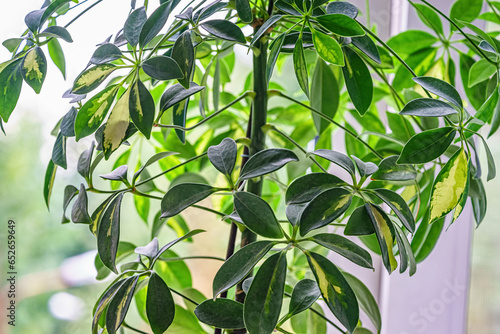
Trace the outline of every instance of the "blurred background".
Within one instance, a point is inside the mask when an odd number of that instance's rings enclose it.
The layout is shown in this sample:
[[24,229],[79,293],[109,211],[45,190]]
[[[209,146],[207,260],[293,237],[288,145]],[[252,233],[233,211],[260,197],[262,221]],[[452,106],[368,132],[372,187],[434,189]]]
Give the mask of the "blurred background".
[[[85,67],[97,43],[116,32],[123,24],[129,12],[129,1],[103,1],[96,10],[74,23],[70,29],[74,44],[61,43],[66,56],[67,82],[50,60],[46,82],[40,96],[24,86],[16,111],[5,128],[7,136],[0,134],[0,243],[1,247],[0,270],[2,274],[0,302],[2,311],[0,315],[0,332],[21,334],[38,333],[42,334],[89,333],[92,307],[106,284],[95,280],[94,258],[95,240],[86,227],[72,224],[61,225],[63,191],[66,184],[78,185],[81,179],[77,174],[59,169],[52,196],[50,213],[46,208],[42,193],[43,178],[55,138],[49,134],[57,122],[69,109],[68,101],[61,98],[81,69]],[[480,228],[474,231],[471,261],[471,285],[468,314],[468,333],[500,334],[500,266],[495,258],[500,252],[500,231],[497,206],[500,202],[500,177],[485,184],[489,203],[488,214]],[[5,284],[7,219],[16,221],[17,259],[17,310],[16,327],[5,326],[5,314],[6,290],[2,288]],[[26,13],[39,7],[42,1],[36,0],[4,3],[0,15],[0,41],[17,36],[25,29],[24,18]],[[228,229],[210,216],[191,210],[187,216],[191,229],[210,225],[209,232],[198,237],[199,247],[211,245],[215,256],[224,256]],[[220,264],[203,261],[189,262],[194,286],[207,295],[211,295],[210,290],[211,279]],[[122,230],[122,239],[133,236],[148,242],[149,235],[138,236],[133,227],[140,219],[131,203],[122,206],[122,215],[128,217]],[[73,172],[78,155],[89,145],[83,140],[78,143],[68,140],[68,170]],[[236,68],[247,73],[251,68],[244,52],[240,52]],[[495,145],[500,139],[500,132],[489,140],[494,155],[500,164],[500,146]],[[7,50],[0,46],[0,60],[7,60],[10,56]],[[175,250],[192,251],[192,247],[181,246]],[[112,162],[100,166],[104,170],[110,170]],[[175,236],[170,232],[163,231],[165,239]],[[448,259],[452,261],[467,261],[467,259]],[[213,244],[219,238],[222,242]],[[139,317],[134,312],[131,317]]]

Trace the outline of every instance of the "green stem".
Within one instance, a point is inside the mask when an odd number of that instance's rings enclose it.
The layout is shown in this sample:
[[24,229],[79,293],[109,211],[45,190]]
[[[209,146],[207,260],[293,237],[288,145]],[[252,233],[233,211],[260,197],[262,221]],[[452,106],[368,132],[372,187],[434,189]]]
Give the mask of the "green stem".
[[198,303],[192,299],[179,292],[175,290],[170,287],[169,286],[170,291],[178,295],[188,301],[197,306],[200,304]]
[[103,1],[104,0],[99,0],[87,8],[79,14],[64,26],[64,28],[66,28],[76,21],[78,19],[87,12],[97,5]]
[[224,262],[225,260],[224,258],[209,256],[185,256],[187,257],[183,257],[163,258],[159,258],[160,261],[168,262],[183,261],[189,259],[204,259],[215,260]]

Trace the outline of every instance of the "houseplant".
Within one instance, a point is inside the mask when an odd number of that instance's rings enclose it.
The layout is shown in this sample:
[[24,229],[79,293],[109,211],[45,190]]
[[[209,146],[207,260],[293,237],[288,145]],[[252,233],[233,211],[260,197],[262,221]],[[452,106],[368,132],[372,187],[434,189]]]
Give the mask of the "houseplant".
[[[477,225],[482,221],[487,206],[476,149],[482,144],[488,159],[488,179],[495,177],[495,166],[485,140],[478,132],[485,123],[491,123],[490,135],[498,129],[498,41],[470,23],[476,18],[498,22],[498,4],[488,1],[489,11],[481,14],[482,1],[457,1],[447,16],[426,1],[411,4],[432,32],[407,31],[385,42],[376,35],[376,27],[357,19],[358,9],[347,2],[270,1],[261,4],[247,1],[200,3],[162,1],[133,3],[121,31],[97,47],[88,65],[65,94],[73,105],[56,126],[57,137],[47,171],[44,195],[48,206],[57,168],[67,168],[66,142],[92,136],[96,139],[80,157],[77,168],[85,182],[65,187],[65,210],[71,206],[71,222],[88,225],[97,240],[96,266],[99,280],[113,272],[118,275],[96,302],[91,331],[115,333],[119,327],[141,332],[140,325],[127,323],[126,315],[133,299],[144,321],[155,334],[183,329],[205,332],[211,327],[236,333],[302,332],[305,326],[314,326],[314,332],[321,333],[329,320],[315,302],[321,298],[342,325],[334,325],[342,332],[367,332],[359,322],[360,309],[367,314],[377,331],[381,331],[380,315],[373,297],[359,279],[339,269],[324,256],[331,249],[364,268],[373,267],[369,250],[381,256],[388,273],[398,268],[411,274],[432,249],[444,227],[457,218],[470,197]],[[55,0],[26,15],[26,32],[3,43],[14,55],[0,66],[0,117],[6,123],[16,104],[23,82],[40,93],[46,73],[48,57],[64,72],[62,43],[71,42],[70,25],[103,1],[75,2]],[[220,217],[230,230],[228,257],[213,280],[213,296],[204,297],[173,288],[166,272],[170,263],[190,261],[169,249],[181,241],[192,240],[195,248],[197,230],[190,230],[181,213],[190,206]],[[120,240],[120,205],[124,196],[133,196],[139,216],[149,225],[136,224],[151,231],[151,243],[136,246],[133,240]],[[254,67],[240,91],[234,91],[235,47],[252,53]],[[292,68],[302,94],[273,79],[284,68]],[[100,178],[110,181],[108,188],[96,188],[95,167],[107,163],[114,168]],[[155,235],[167,225],[179,233],[178,239],[159,242]],[[466,103],[454,87],[461,78],[468,102],[478,112],[471,116]],[[332,144],[332,132],[345,133],[345,148]],[[89,208],[88,196],[100,196],[102,205]],[[341,235],[359,236],[362,246]],[[161,173],[150,175],[153,165],[160,165]],[[66,15],[73,18],[64,26],[58,24]],[[213,200],[210,206],[197,203],[208,198]],[[442,22],[451,26],[446,34]]]

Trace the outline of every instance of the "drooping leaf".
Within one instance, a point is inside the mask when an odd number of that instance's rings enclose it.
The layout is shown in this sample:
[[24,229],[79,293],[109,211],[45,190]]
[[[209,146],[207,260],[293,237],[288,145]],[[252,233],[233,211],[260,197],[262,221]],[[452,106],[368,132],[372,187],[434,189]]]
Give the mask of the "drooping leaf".
[[44,184],[43,191],[45,202],[48,209],[49,207],[50,199],[52,192],[54,182],[57,169],[57,165],[54,164],[52,160],[49,160],[44,179]]
[[404,226],[412,233],[415,231],[415,220],[412,213],[405,200],[397,193],[393,191],[388,189],[381,188],[374,190],[374,194],[378,197],[393,210]]
[[184,78],[184,74],[176,61],[170,57],[166,56],[156,56],[146,60],[142,64],[142,68],[146,74],[153,78],[157,80],[164,80],[179,79]]
[[355,165],[358,172],[361,177],[369,176],[378,171],[378,166],[371,162],[365,162],[353,155],[351,155],[352,160],[355,162]]
[[253,279],[247,294],[244,306],[243,316],[246,329],[251,333],[269,333],[273,332],[278,322],[283,300],[287,268],[286,252],[280,252],[273,255],[264,262]]
[[169,288],[162,278],[156,273],[154,271],[149,279],[146,302],[146,312],[149,323],[154,334],[161,334],[165,332],[173,322],[175,314],[175,303]]
[[62,119],[61,121],[60,130],[62,135],[66,137],[71,137],[75,136],[74,127],[75,122],[77,113],[77,109],[73,107],[71,107],[71,108],[65,115]]
[[428,214],[424,218],[422,222],[417,229],[411,242],[411,247],[415,257],[417,263],[422,262],[431,252],[434,248],[440,236],[444,226],[445,219],[443,218],[439,219],[432,224],[428,224]]
[[301,214],[300,223],[300,234],[303,236],[313,230],[329,224],[342,215],[350,206],[352,198],[351,192],[343,188],[336,187],[324,191],[312,199]]
[[398,246],[400,257],[400,273],[403,273],[409,267],[409,275],[412,276],[415,274],[417,268],[416,265],[416,261],[410,244],[405,234],[402,230],[397,224],[392,224],[395,230],[395,234]]
[[139,44],[141,48],[148,44],[161,30],[167,21],[169,15],[171,10],[171,2],[166,2],[159,6],[151,15],[145,22],[142,27],[139,37]]
[[[475,221],[476,221],[476,226],[479,226],[485,217],[487,208],[487,201],[486,192],[483,185],[481,179],[471,178],[470,183],[470,189],[469,191],[473,209]],[[433,226],[437,224],[438,223],[434,223]]]
[[226,40],[240,43],[245,45],[246,40],[244,35],[240,28],[235,24],[229,21],[217,19],[215,20],[206,21],[200,24],[201,27],[216,37]]
[[131,90],[129,87],[122,95],[114,106],[108,119],[104,126],[102,146],[107,159],[121,144],[126,137],[129,126],[129,103]]
[[64,224],[69,222],[70,221],[66,216],[66,210],[73,198],[78,194],[79,190],[75,187],[72,185],[67,185],[65,188],[64,192],[63,205],[63,215],[61,223]]
[[353,332],[359,320],[359,306],[355,294],[342,274],[333,263],[319,254],[312,252],[305,252],[310,267],[313,272],[324,300],[328,307],[340,322],[348,329],[349,333]]
[[205,86],[200,86],[193,82],[191,82],[190,88],[186,89],[180,84],[176,84],[167,89],[162,95],[160,105],[161,111],[164,111],[195,94],[205,89]]
[[274,69],[276,63],[280,52],[283,45],[286,34],[284,33],[280,35],[272,42],[272,43],[270,47],[269,57],[268,58],[266,72],[267,82],[269,83],[271,79]]
[[249,0],[236,0],[235,3],[236,9],[239,17],[243,22],[247,23],[251,23],[253,20],[253,16]]
[[226,298],[219,298],[214,300],[209,299],[204,301],[195,308],[194,312],[197,318],[202,322],[208,325],[223,329],[235,329],[244,328],[245,326],[243,319],[243,304]]
[[338,187],[346,184],[343,180],[334,175],[325,173],[311,173],[295,179],[289,186],[286,192],[286,198],[285,200],[287,205],[308,202],[325,190],[335,187]]
[[121,325],[124,320],[133,297],[136,286],[139,279],[139,275],[135,275],[126,279],[125,281],[119,288],[112,298],[108,306],[106,313],[106,328],[108,333],[112,334],[116,333],[118,329]]
[[71,215],[71,220],[75,223],[91,224],[91,219],[88,212],[88,202],[86,190],[84,184],[82,183],[77,197],[73,205]]
[[59,133],[54,144],[52,154],[52,161],[57,165],[65,169],[67,168],[67,156],[66,147],[67,137],[63,136],[61,132],[59,132]]
[[155,114],[155,104],[152,96],[148,89],[144,85],[139,79],[132,87],[129,98],[129,109],[130,117],[139,131],[141,131],[146,137],[148,139],[150,138]]
[[114,71],[119,68],[112,64],[102,64],[90,68],[79,75],[76,79],[73,85],[72,93],[81,95],[89,93],[96,88]]
[[350,37],[361,36],[365,34],[365,32],[358,22],[350,17],[346,15],[342,14],[328,14],[315,17],[315,20],[321,25],[329,31],[337,35],[341,36]]
[[[340,100],[338,83],[333,72],[327,64],[323,60],[318,58],[313,75],[310,95],[311,107],[333,119],[338,109],[339,101]],[[312,114],[317,131],[321,134],[330,124],[330,123],[314,113]]]
[[217,191],[217,189],[205,184],[191,183],[182,183],[171,188],[164,196],[161,203],[161,211],[162,213],[161,218],[166,218],[175,216],[190,206],[204,199]]
[[272,148],[270,149],[266,149],[259,152],[250,157],[250,158],[244,166],[240,174],[239,180],[245,180],[271,173],[281,168],[290,162],[296,161],[300,160],[293,151],[287,149],[277,148]]
[[123,30],[125,38],[131,46],[135,47],[139,42],[139,38],[142,28],[147,20],[147,16],[146,12],[145,7],[140,7],[132,12],[127,19],[124,26],[124,30]]
[[213,293],[214,299],[221,293],[229,289],[244,279],[257,263],[268,253],[275,243],[271,241],[261,240],[249,244],[245,246],[232,255],[229,259],[225,261],[218,271],[214,278],[212,288],[213,286]]
[[92,141],[90,148],[82,153],[79,158],[77,167],[78,173],[84,177],[84,178],[88,179],[90,175],[90,171],[91,161],[95,145],[95,141]]
[[457,110],[447,103],[439,100],[427,98],[418,98],[408,102],[400,113],[402,115],[433,117],[447,116],[448,115],[457,114]]
[[172,51],[171,57],[176,61],[180,68],[183,74],[183,78],[178,80],[187,90],[190,86],[191,74],[193,69],[195,56],[195,52],[193,46],[191,38],[191,33],[189,30],[180,35],[174,45]]
[[304,49],[301,36],[299,37],[296,42],[295,46],[293,50],[293,61],[295,73],[299,85],[304,93],[309,97],[309,86],[307,69],[307,65],[304,54]]
[[101,178],[108,180],[112,180],[116,181],[127,182],[127,178],[128,166],[126,165],[121,165],[111,172],[107,174],[104,175],[100,175]]
[[117,291],[127,280],[129,285],[131,277],[127,279],[123,279],[117,280],[110,285],[102,294],[97,302],[94,307],[93,313],[92,330],[92,334],[97,334],[101,317],[105,312],[111,300],[115,295]]
[[75,133],[77,141],[95,132],[102,123],[112,105],[118,91],[118,85],[111,85],[94,96],[81,107],[77,114],[75,121]]
[[357,111],[362,115],[366,113],[371,104],[373,97],[373,83],[370,72],[362,59],[353,51],[345,47],[344,52],[346,62],[344,67],[342,69],[347,89],[350,97]]
[[66,63],[64,53],[60,44],[58,40],[56,39],[51,39],[47,44],[50,58],[51,58],[54,63],[58,68],[62,74],[64,79],[66,79]]
[[15,107],[19,98],[23,82],[20,68],[22,60],[14,61],[5,67],[0,73],[0,115],[4,122],[8,122],[9,118]]
[[405,145],[397,162],[399,164],[419,164],[428,162],[438,158],[446,151],[453,141],[456,135],[457,131],[454,127],[443,127],[441,128],[429,130],[419,133],[412,137]]
[[99,255],[104,265],[114,272],[117,273],[115,261],[117,252],[120,234],[120,209],[123,196],[123,193],[119,193],[111,202],[102,215],[98,228],[97,237],[97,246]]
[[233,139],[229,138],[225,138],[219,145],[210,146],[207,151],[208,158],[217,170],[228,177],[230,178],[235,165],[237,157],[237,147],[236,143]]
[[430,204],[430,215],[429,222],[432,223],[443,217],[454,209],[459,202],[466,185],[469,171],[468,168],[468,157],[464,150],[465,149],[460,149],[451,157],[436,177],[431,193]]

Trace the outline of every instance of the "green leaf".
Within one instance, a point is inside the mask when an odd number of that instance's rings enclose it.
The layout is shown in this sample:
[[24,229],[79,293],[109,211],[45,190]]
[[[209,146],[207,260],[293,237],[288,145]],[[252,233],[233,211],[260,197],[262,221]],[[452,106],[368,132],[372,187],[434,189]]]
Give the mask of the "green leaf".
[[39,34],[38,33],[38,37],[45,37],[52,38],[50,37],[59,38],[69,43],[73,42],[73,41],[70,34],[66,29],[66,28],[59,26],[48,26],[44,31]]
[[430,215],[429,222],[432,223],[443,217],[454,209],[458,204],[466,185],[469,171],[468,164],[468,158],[463,148],[455,153],[441,170],[435,179],[431,194],[430,203]]
[[245,180],[271,173],[281,168],[290,162],[300,160],[293,151],[287,149],[277,148],[272,148],[263,150],[251,156],[241,171],[239,179],[241,180]]
[[259,241],[256,241],[243,247],[235,253],[227,260],[223,264],[218,271],[213,280],[213,286],[212,284],[214,300],[220,293],[228,290],[233,286],[242,281],[253,268],[270,250],[275,244],[274,242],[266,240]]
[[394,228],[392,223],[387,215],[379,206],[369,203],[365,203],[365,209],[371,221],[376,234],[379,245],[381,250],[383,262],[389,274],[397,268],[397,262],[394,256],[393,251],[393,247],[395,236]]
[[321,25],[329,31],[337,35],[342,36],[349,37],[360,36],[365,35],[365,32],[358,22],[346,15],[342,14],[329,14],[325,15],[317,16],[314,19]]
[[415,135],[415,132],[411,123],[406,118],[399,114],[395,113],[387,112],[386,114],[388,122],[389,127],[392,133],[392,136],[402,141],[402,145],[403,144],[408,141],[411,137]]
[[346,185],[345,181],[332,174],[322,173],[311,173],[295,179],[289,186],[286,192],[286,196],[285,201],[287,205],[308,202],[325,190],[336,187]]
[[284,32],[283,34],[279,35],[272,43],[270,47],[269,57],[268,58],[266,72],[267,82],[269,83],[271,79],[274,69],[277,60],[285,39],[286,35]]
[[161,218],[166,218],[175,216],[190,206],[206,198],[218,190],[208,185],[195,183],[182,183],[171,188],[164,196],[161,203],[161,211],[162,213]]
[[252,282],[245,300],[244,309],[244,321],[246,329],[251,333],[262,334],[273,332],[278,322],[283,300],[287,268],[286,252],[280,252],[273,255],[265,261],[259,269]]
[[206,300],[197,306],[194,312],[197,318],[202,322],[208,325],[223,329],[238,329],[246,327],[243,320],[243,304],[226,298],[219,298],[214,300]]
[[97,334],[101,316],[104,314],[110,301],[115,295],[118,289],[126,282],[130,283],[131,276],[127,279],[117,280],[110,285],[103,293],[94,307],[93,313],[92,330],[92,334]]
[[248,192],[234,192],[234,206],[236,211],[246,227],[257,234],[269,238],[276,238],[278,239],[283,237],[283,233],[277,219],[268,203],[258,196]]
[[344,52],[346,61],[345,65],[342,69],[348,93],[357,111],[362,115],[366,113],[372,103],[373,95],[373,83],[370,72],[362,59],[355,52],[348,48],[344,48]]
[[155,114],[155,104],[152,96],[148,89],[144,85],[139,79],[132,86],[129,98],[129,109],[130,117],[139,131],[141,131],[145,136],[148,140],[150,138]]
[[72,107],[71,108],[65,115],[61,120],[60,130],[63,136],[68,137],[73,137],[75,136],[74,127],[75,122],[77,113],[78,111],[76,108]]
[[97,246],[99,255],[104,265],[117,274],[116,263],[115,265],[120,233],[120,209],[123,196],[123,193],[121,193],[113,199],[103,214],[98,227],[97,238]]
[[298,314],[310,308],[322,294],[317,284],[314,280],[308,279],[303,279],[298,282],[293,289],[290,301],[288,315],[290,317],[294,315]]
[[339,235],[331,233],[323,233],[312,236],[310,239],[320,245],[341,255],[345,257],[354,263],[362,267],[366,268],[373,269],[372,259],[369,253],[365,250],[353,242]]
[[326,10],[328,14],[342,14],[354,19],[357,17],[358,13],[358,8],[354,5],[348,2],[342,1],[334,1],[336,2],[332,2],[328,3]]
[[495,164],[494,157],[485,139],[481,136],[481,140],[482,140],[486,155],[487,159],[488,171],[487,177],[487,181],[489,181],[495,178],[496,176],[496,168]]
[[349,285],[353,290],[357,298],[360,307],[374,325],[376,327],[378,334],[381,331],[382,323],[380,311],[377,303],[375,299],[369,289],[355,276],[345,272],[342,273]]
[[293,52],[293,61],[295,74],[300,87],[305,94],[309,97],[309,85],[308,78],[307,65],[304,54],[304,50],[301,37],[299,37],[296,42]]
[[396,53],[401,54],[406,54],[410,55],[420,50],[427,48],[431,46],[439,40],[436,37],[427,32],[419,30],[407,30],[395,36],[390,38],[387,43]]
[[108,333],[112,334],[116,333],[118,329],[121,325],[126,315],[135,291],[136,286],[139,279],[139,275],[135,275],[126,279],[124,283],[120,287],[114,295],[111,300],[108,306],[106,313],[106,328]]
[[348,329],[349,333],[352,333],[356,327],[359,319],[359,306],[355,294],[342,274],[333,263],[319,254],[307,251],[306,256],[310,267],[313,272],[325,302],[329,308],[339,321]]
[[101,64],[93,67],[85,71],[79,75],[75,81],[72,89],[72,93],[81,95],[82,94],[86,94],[90,92],[96,88],[114,71],[119,68],[112,64]]
[[1,43],[3,44],[2,45],[8,49],[8,51],[12,53],[16,51],[20,45],[24,40],[24,38],[10,38]]
[[146,74],[154,79],[158,80],[162,80],[180,79],[184,77],[184,74],[176,61],[170,57],[166,56],[157,56],[148,59],[142,63],[142,68]]
[[331,150],[321,149],[308,153],[326,159],[334,163],[342,168],[347,171],[350,175],[354,176],[355,172],[355,167],[353,161],[346,155],[342,153]]
[[108,158],[121,144],[126,137],[129,126],[129,104],[131,89],[129,88],[120,97],[112,110],[110,115],[104,127],[103,134],[103,140],[102,144],[105,157]]
[[127,176],[128,166],[126,165],[121,165],[111,172],[107,174],[103,175],[100,175],[100,177],[107,180],[120,181],[125,183],[129,182],[127,180]]
[[469,71],[468,86],[469,88],[474,86],[488,79],[497,72],[497,68],[491,63],[483,58],[473,64]]
[[410,3],[415,8],[418,15],[422,22],[427,26],[432,29],[438,34],[444,37],[444,32],[442,22],[440,18],[436,12],[432,9],[426,5],[422,4]]
[[399,251],[400,255],[400,273],[403,273],[409,266],[409,275],[412,276],[415,274],[417,268],[416,265],[416,261],[410,244],[406,237],[405,233],[402,230],[397,224],[393,224],[396,233],[395,233]]
[[205,86],[199,86],[195,83],[191,82],[190,88],[186,89],[180,84],[176,84],[168,88],[162,95],[160,105],[161,111],[164,111],[195,94],[205,89]]
[[370,217],[365,206],[360,206],[353,211],[344,230],[344,235],[370,235],[376,233]]
[[141,48],[147,45],[161,30],[167,21],[170,11],[171,7],[171,3],[167,2],[159,6],[151,15],[142,26],[139,38],[139,44]]
[[[486,215],[487,205],[487,201],[486,192],[483,185],[481,179],[471,178],[470,181],[470,187],[469,191],[470,197],[472,203],[475,221],[477,228],[481,223]],[[436,225],[438,223],[434,223],[432,226]]]
[[388,189],[381,188],[374,190],[374,194],[378,197],[391,208],[402,223],[412,234],[415,230],[415,220],[412,213],[405,200],[397,193],[393,191]]
[[422,222],[419,226],[411,242],[411,247],[415,257],[417,263],[421,262],[429,255],[436,245],[444,226],[445,219],[443,218],[439,219],[432,224],[428,224],[428,215],[427,213]]
[[351,155],[351,156],[354,161],[359,174],[362,177],[369,176],[376,172],[378,170],[378,166],[371,162],[364,162],[360,159],[353,155]]
[[352,195],[349,191],[339,187],[329,189],[321,193],[309,202],[302,213],[300,220],[300,235],[304,236],[309,232],[329,224],[339,217],[349,208],[352,199]]
[[67,138],[63,136],[61,132],[59,132],[59,133],[54,144],[52,154],[52,161],[57,165],[65,169],[67,168],[66,147],[66,142]]
[[66,79],[66,66],[65,57],[61,46],[58,40],[56,39],[52,39],[48,42],[47,46],[48,46],[49,55],[53,62],[58,68],[62,74],[64,79]]
[[[339,92],[340,90],[337,81],[333,72],[331,69],[322,59],[318,58],[313,75],[310,95],[311,107],[333,119],[338,109],[340,97]],[[330,123],[314,113],[312,115],[314,123],[319,134],[323,133],[330,124]]]
[[314,29],[312,32],[313,42],[317,52],[322,59],[334,65],[344,66],[344,54],[339,44],[334,38]]
[[253,20],[253,16],[249,0],[236,0],[235,3],[236,9],[239,17],[243,22],[247,23],[251,23]]
[[443,154],[444,154],[455,138],[457,131],[454,127],[443,127],[440,128],[429,130],[419,133],[412,137],[405,145],[397,162],[399,164],[417,164],[426,163],[438,158]]
[[431,117],[437,117],[450,115],[457,114],[457,110],[447,103],[439,100],[428,98],[418,98],[408,102],[400,113],[401,115],[405,115]]
[[116,85],[112,85],[95,95],[81,107],[77,114],[75,121],[75,133],[77,141],[95,132],[101,125],[115,99],[119,87]]
[[71,219],[74,223],[78,223],[89,224],[92,222],[88,212],[88,202],[87,195],[84,184],[82,183],[77,197],[75,202],[73,205],[71,215]]
[[261,25],[257,32],[255,32],[253,37],[250,43],[250,46],[253,46],[270,28],[282,18],[282,15],[274,15],[265,21],[263,25]]
[[397,164],[397,160],[399,159],[399,156],[395,155],[383,159],[378,166],[379,170],[370,177],[374,180],[380,180],[395,184],[407,185],[414,184],[417,177],[417,170],[411,165]]
[[22,85],[21,64],[22,60],[14,61],[5,67],[0,73],[0,115],[4,122],[8,122],[8,120],[16,105],[21,91]]
[[175,312],[175,302],[167,285],[159,275],[153,272],[149,278],[146,302],[146,312],[149,323],[154,334],[161,334],[166,331],[174,320]]
[[63,205],[63,215],[61,223],[64,224],[69,222],[69,220],[66,216],[66,210],[72,200],[78,193],[78,189],[72,185],[67,185],[65,188],[64,192]]
[[442,80],[432,77],[417,77],[412,79],[421,86],[432,93],[436,94],[438,96],[443,98],[457,106],[459,109],[463,109],[463,105],[462,100],[459,93],[453,86],[446,82]]
[[352,40],[352,44],[361,51],[372,60],[378,64],[382,64],[381,58],[379,50],[376,45],[373,41],[368,35],[364,35],[364,36],[353,37]]
[[201,27],[214,36],[225,40],[237,42],[243,44],[247,43],[244,35],[240,28],[232,22],[225,20],[216,19],[214,20],[206,21],[200,24]]
[[120,50],[117,46],[112,43],[106,43],[101,45],[96,49],[91,58],[90,61],[92,64],[99,65],[107,63],[121,58],[122,54]]
[[[461,20],[466,22],[470,22],[474,20],[481,12],[483,5],[483,0],[457,0],[451,8],[449,18],[456,20]],[[455,29],[453,26],[451,29]]]
[[190,86],[190,81],[194,63],[195,57],[195,53],[192,42],[191,37],[191,32],[192,31],[188,30],[180,35],[176,41],[173,47],[171,56],[176,62],[181,70],[183,74],[183,78],[177,80],[188,90]]
[[129,16],[126,21],[124,26],[124,30],[123,30],[125,38],[131,46],[135,47],[139,43],[139,39],[142,28],[147,20],[147,16],[145,7],[143,6],[133,11]]
[[57,169],[57,165],[54,164],[52,160],[49,160],[45,175],[44,182],[43,192],[45,201],[47,208],[49,208],[50,199],[56,174]]
[[237,156],[237,147],[236,143],[233,139],[229,138],[225,138],[219,145],[210,146],[207,151],[207,154],[209,159],[216,169],[226,176],[230,179],[236,162]]
[[42,18],[44,11],[45,13],[45,8],[40,9],[32,11],[28,13],[25,17],[25,22],[28,28],[35,34],[42,23]]

